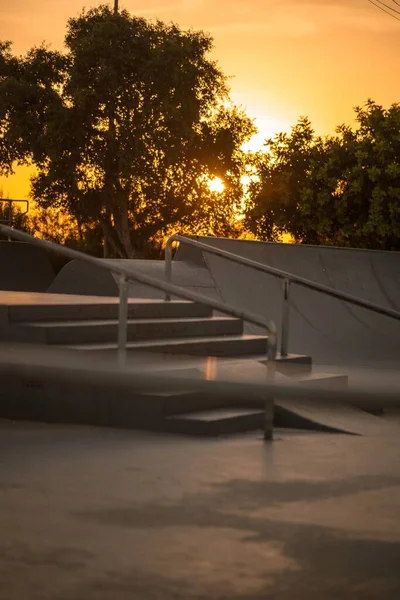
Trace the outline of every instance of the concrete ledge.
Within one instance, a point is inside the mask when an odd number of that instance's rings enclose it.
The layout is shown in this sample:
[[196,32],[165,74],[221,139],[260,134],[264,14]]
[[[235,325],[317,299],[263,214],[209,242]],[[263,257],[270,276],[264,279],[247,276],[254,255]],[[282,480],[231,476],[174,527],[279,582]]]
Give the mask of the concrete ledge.
[[55,277],[55,273],[50,260],[49,254],[42,249],[28,243],[0,241],[0,290],[40,292],[45,292]]

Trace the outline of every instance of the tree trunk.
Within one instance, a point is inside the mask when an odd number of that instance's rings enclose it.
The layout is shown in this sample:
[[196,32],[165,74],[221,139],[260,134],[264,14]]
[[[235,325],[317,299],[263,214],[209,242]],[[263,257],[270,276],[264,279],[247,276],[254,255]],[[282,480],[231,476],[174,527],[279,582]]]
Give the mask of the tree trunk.
[[131,259],[136,257],[136,253],[133,247],[130,234],[128,207],[128,199],[124,191],[121,186],[119,168],[119,154],[120,150],[117,137],[115,121],[115,106],[111,103],[108,108],[108,121],[107,166],[105,170],[105,184],[104,189],[106,193],[107,206],[106,204],[107,217],[113,217],[115,227],[111,228],[111,218],[110,221],[110,228],[116,235],[118,243],[122,250],[121,257]]
[[107,233],[106,232],[103,236],[103,258],[109,258],[109,246]]
[[132,259],[137,258],[137,253],[132,244],[128,211],[128,200],[121,194],[118,199],[118,202],[113,214],[114,214],[115,227],[119,240],[123,247],[125,252],[126,258]]
[[110,223],[103,219],[101,221],[101,226],[103,233],[104,240],[108,241],[107,242],[107,256],[104,256],[104,258],[110,258],[111,249],[115,255],[119,258],[126,258],[124,248],[117,236]]

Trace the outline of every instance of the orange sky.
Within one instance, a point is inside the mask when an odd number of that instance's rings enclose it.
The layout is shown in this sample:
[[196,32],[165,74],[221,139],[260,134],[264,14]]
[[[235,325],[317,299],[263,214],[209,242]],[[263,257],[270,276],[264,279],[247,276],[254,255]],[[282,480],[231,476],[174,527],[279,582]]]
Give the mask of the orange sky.
[[[183,28],[203,29],[211,33],[215,41],[214,55],[225,73],[231,77],[232,99],[247,108],[248,115],[256,118],[261,132],[260,138],[288,128],[302,115],[308,115],[319,133],[329,133],[341,122],[352,123],[353,107],[364,102],[369,97],[386,106],[400,100],[400,22],[387,16],[365,0],[121,0],[121,5],[133,13],[146,18],[177,22]],[[14,0],[0,5],[0,38],[13,40],[15,52],[23,52],[33,45],[46,41],[55,49],[62,46],[67,18],[79,13],[83,5],[82,0]],[[4,194],[13,197],[27,197],[29,191],[28,172],[23,170],[8,180],[0,179]],[[87,6],[101,4],[90,1]]]

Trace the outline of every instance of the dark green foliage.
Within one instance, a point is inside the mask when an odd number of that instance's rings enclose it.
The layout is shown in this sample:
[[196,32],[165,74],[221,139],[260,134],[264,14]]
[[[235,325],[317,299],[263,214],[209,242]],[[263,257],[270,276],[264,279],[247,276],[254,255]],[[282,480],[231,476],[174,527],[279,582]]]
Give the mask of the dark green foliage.
[[383,249],[400,249],[400,105],[394,104],[387,111],[370,100],[365,107],[355,109],[358,127],[354,130],[346,126],[339,127],[335,136],[324,138],[316,136],[309,121],[302,118],[293,129],[291,135],[282,134],[268,141],[270,153],[257,156],[256,163],[259,180],[252,184],[247,208],[246,219],[248,227],[258,238],[268,240],[276,239],[283,233],[290,233],[297,242],[313,244],[324,244]]

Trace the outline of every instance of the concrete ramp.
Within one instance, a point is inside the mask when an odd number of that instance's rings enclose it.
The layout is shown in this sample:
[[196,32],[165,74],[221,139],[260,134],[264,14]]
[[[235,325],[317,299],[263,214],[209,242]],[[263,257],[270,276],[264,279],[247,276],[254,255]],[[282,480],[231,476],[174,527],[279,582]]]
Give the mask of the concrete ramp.
[[[84,295],[111,296],[119,296],[118,277],[104,269],[76,260],[72,260],[62,269],[48,289],[49,293]],[[179,261],[174,264],[172,282],[189,290],[215,298],[220,297],[212,277],[205,263],[199,265],[189,262]],[[127,267],[134,273],[141,273],[161,281],[165,281],[165,261],[151,260],[139,260],[105,259],[104,263]],[[165,295],[160,291],[148,286],[132,281],[129,286],[129,297],[136,298],[163,299]]]
[[14,291],[43,292],[49,287],[54,278],[55,274],[48,255],[44,250],[30,244],[18,242],[12,242],[0,241],[0,290]]
[[[280,427],[352,434],[370,436],[391,436],[400,434],[400,420],[386,418],[370,414],[356,407],[338,402],[326,402],[321,394],[321,401],[293,398],[275,398],[275,414],[274,425]],[[247,360],[224,362],[218,361],[215,366],[213,376],[217,379],[233,382],[248,383],[262,383],[268,381],[268,372],[265,366],[256,361]],[[314,375],[313,384],[332,389],[343,387],[342,375],[337,376],[338,384],[331,374],[329,381],[323,373]],[[279,383],[295,382],[295,377],[289,378],[278,372],[274,376],[274,380]],[[298,384],[307,383],[304,378],[300,377]],[[241,401],[243,405],[247,405],[247,399],[242,397]],[[259,407],[263,405],[265,398],[260,398]],[[253,400],[251,406],[255,408]]]
[[[291,286],[290,332],[289,347],[290,352],[311,355],[315,363],[340,365],[387,364],[400,364],[400,322],[296,285]],[[199,237],[200,241],[253,260],[309,279],[313,281],[396,310],[400,310],[400,253],[268,243],[249,241]],[[198,251],[181,244],[176,255],[176,260],[191,260],[199,264],[206,263],[224,301],[274,320],[279,328],[281,321],[282,299],[282,281],[274,277],[234,263],[206,252]],[[247,324],[247,330],[250,334],[259,332],[257,327]]]
[[86,296],[93,296],[114,297],[119,295],[117,283],[111,274],[105,270],[95,266],[79,260],[72,260],[63,267],[48,288],[46,292],[54,294],[64,294]]
[[400,434],[400,423],[391,422],[379,416],[372,415],[358,408],[338,403],[331,404],[323,402],[319,403],[312,401],[293,399],[278,399],[275,404],[275,425],[294,428],[344,433],[367,436],[384,436]]

